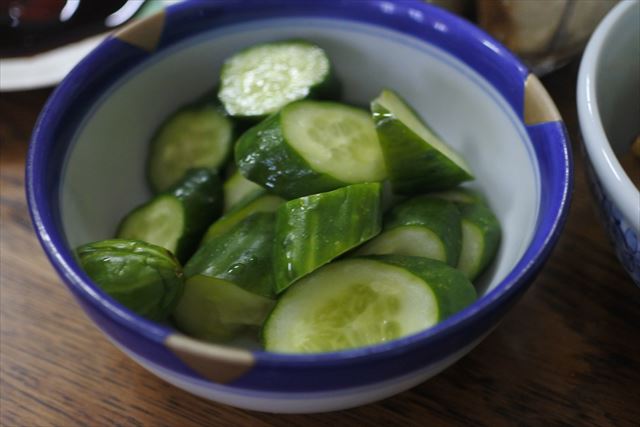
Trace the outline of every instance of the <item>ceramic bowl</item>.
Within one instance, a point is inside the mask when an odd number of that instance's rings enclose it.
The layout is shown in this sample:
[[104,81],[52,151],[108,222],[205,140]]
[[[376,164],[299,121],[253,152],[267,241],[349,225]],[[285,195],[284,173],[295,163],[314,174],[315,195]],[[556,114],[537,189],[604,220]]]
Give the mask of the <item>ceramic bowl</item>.
[[[56,90],[42,112],[33,137],[27,165],[28,198],[35,229],[54,267],[92,320],[124,353],[166,381],[200,396],[239,407],[271,412],[314,412],[341,409],[379,400],[421,383],[461,358],[487,335],[522,294],[545,262],[560,233],[567,211],[571,187],[572,164],[566,133],[558,112],[540,82],[506,50],[485,33],[460,18],[422,2],[277,0],[269,2],[243,0],[182,3],[114,34],[79,64]],[[169,327],[140,318],[104,294],[80,269],[71,252],[78,245],[112,236],[120,217],[149,197],[143,167],[148,141],[157,125],[174,109],[215,86],[222,60],[247,45],[292,37],[309,39],[326,49],[343,84],[345,100],[364,106],[384,87],[392,87],[405,97],[466,158],[478,179],[471,185],[484,190],[502,225],[504,238],[495,262],[482,280],[479,301],[431,329],[384,344],[333,353],[301,355],[286,355],[203,343],[187,337]]]
[[602,220],[620,261],[635,283],[640,287],[640,193],[621,165],[619,158],[629,149],[632,142],[640,133],[640,1],[623,1],[611,11],[599,25],[588,44],[581,61],[577,87],[577,107],[584,150],[592,192],[598,205]]

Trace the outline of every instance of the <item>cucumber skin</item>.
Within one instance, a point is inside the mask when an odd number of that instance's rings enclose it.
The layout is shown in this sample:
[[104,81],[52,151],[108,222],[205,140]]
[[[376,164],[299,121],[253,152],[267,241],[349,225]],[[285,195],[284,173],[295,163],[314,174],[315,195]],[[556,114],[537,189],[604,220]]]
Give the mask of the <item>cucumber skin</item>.
[[[378,136],[385,160],[385,164],[394,192],[400,194],[410,194],[423,193],[427,191],[444,190],[454,187],[462,182],[474,179],[472,176],[436,149],[423,143],[420,137],[392,115],[390,111],[374,101],[371,105],[371,109]],[[402,145],[397,143],[403,141]]]
[[326,174],[314,171],[307,161],[286,143],[283,135],[281,122],[283,110],[272,115],[243,134],[236,143],[235,152],[235,160],[238,168],[244,177],[287,199],[291,199],[332,190],[348,185],[348,184]]
[[276,213],[276,237],[273,252],[273,261],[276,289],[276,293],[281,293],[295,281],[325,264],[333,259],[379,234],[381,230],[381,205],[380,201],[381,187],[379,183],[367,183],[351,185],[331,192],[313,195],[292,200],[281,206]]
[[198,275],[202,275],[224,280],[233,283],[246,290],[255,294],[269,298],[275,298],[275,288],[272,270],[272,251],[275,232],[275,212],[259,212],[251,215],[223,234],[213,238],[202,245],[191,258],[184,267],[186,279]]
[[[193,109],[200,109],[209,106],[213,107],[229,120],[231,127],[231,142],[225,159],[222,160],[219,166],[214,169],[219,170],[233,157],[233,143],[240,133],[241,128],[226,111],[217,98],[217,93],[218,89],[217,86],[208,91],[203,95],[191,102],[184,105],[167,117],[158,127],[151,139],[151,147],[155,144],[164,127],[173,117],[182,112]],[[148,186],[154,194],[158,194],[168,190],[166,189],[161,189],[156,186],[151,175],[151,156],[148,154],[145,163],[145,175]]]
[[132,210],[119,224],[116,235],[120,235],[128,218],[132,215],[143,210],[157,198],[169,195],[178,199],[182,205],[185,220],[182,235],[178,240],[175,248],[169,248],[181,263],[185,263],[195,250],[208,226],[221,215],[223,207],[223,195],[222,184],[217,174],[213,171],[201,168],[188,171],[182,181],[169,190],[156,196],[150,201]]
[[459,204],[458,209],[460,210],[462,221],[466,221],[473,225],[482,231],[484,238],[484,249],[475,271],[467,272],[472,280],[479,276],[488,266],[492,261],[496,254],[500,244],[502,234],[500,224],[493,212],[488,206],[481,203],[474,203],[472,204]]
[[[310,99],[323,100],[329,100],[340,101],[342,93],[342,84],[336,75],[332,62],[329,59],[329,67],[326,78],[319,83],[310,87],[309,92],[306,97],[299,99],[302,100]],[[233,115],[226,113],[235,120],[239,127],[245,129],[267,118],[271,114],[255,115]],[[253,49],[261,47],[266,44],[271,45],[296,43],[316,47],[318,46],[305,40],[299,39],[288,39],[279,41],[250,46],[234,54],[234,56],[240,54],[249,52]],[[225,60],[220,72],[220,76],[224,75],[227,65]],[[217,99],[220,99],[218,88],[217,95]],[[220,104],[224,107],[224,102],[220,101]],[[284,104],[281,108],[285,108]]]
[[385,217],[383,223],[385,231],[404,226],[420,226],[429,229],[442,239],[445,247],[447,264],[455,267],[457,265],[462,245],[461,215],[454,203],[426,195],[411,198],[395,206]]
[[426,282],[432,290],[438,302],[439,312],[439,322],[467,307],[477,299],[477,294],[475,288],[465,274],[455,268],[436,260],[420,257],[392,255],[380,255],[363,257],[406,269]]
[[257,212],[274,212],[285,200],[278,196],[269,193],[263,189],[258,190],[258,191],[248,195],[240,201],[230,210],[221,217],[210,226],[205,233],[202,239],[201,245],[218,236],[225,233],[231,228],[249,216]]
[[125,239],[111,239],[82,245],[75,250],[76,258],[87,275],[105,292],[120,303],[140,315],[158,321],[166,319],[175,307],[183,291],[184,285],[183,270],[177,259],[166,249],[141,241]]
[[185,216],[185,228],[183,236],[180,240],[176,251],[178,259],[184,262],[193,254],[208,226],[221,215],[223,207],[223,193],[221,180],[215,172],[205,169],[195,169],[187,172],[184,180],[169,191],[184,204]]

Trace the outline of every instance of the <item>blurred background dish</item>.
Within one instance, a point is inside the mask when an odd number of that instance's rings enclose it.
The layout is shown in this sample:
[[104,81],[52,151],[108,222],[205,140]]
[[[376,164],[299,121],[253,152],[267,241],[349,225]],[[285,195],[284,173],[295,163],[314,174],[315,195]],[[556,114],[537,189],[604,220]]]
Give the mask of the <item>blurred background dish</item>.
[[544,75],[564,65],[580,54],[591,34],[605,15],[619,0],[546,0],[542,1],[526,0],[425,0],[428,2],[448,9],[473,21],[488,32],[516,54],[536,75]]
[[[114,28],[132,20],[142,18],[167,6],[185,0],[103,0],[99,2],[86,0],[3,0],[0,14],[0,91],[26,90],[54,86]],[[487,31],[517,55],[539,77],[564,65],[581,53],[590,35],[602,18],[619,0],[547,0],[543,2],[528,0],[423,0],[427,3],[442,7],[475,23]]]
[[591,184],[591,189],[601,214],[601,218],[620,261],[636,284],[640,287],[640,193],[638,185],[640,178],[640,157],[632,154],[633,147],[637,148],[640,126],[640,1],[623,1],[607,15],[591,38],[581,61],[577,89],[577,107],[588,174]]
[[98,2],[86,0],[10,0],[0,2],[0,91],[12,91],[34,89],[56,85],[87,54],[104,39],[111,30],[131,21],[145,17],[181,0],[102,0]]

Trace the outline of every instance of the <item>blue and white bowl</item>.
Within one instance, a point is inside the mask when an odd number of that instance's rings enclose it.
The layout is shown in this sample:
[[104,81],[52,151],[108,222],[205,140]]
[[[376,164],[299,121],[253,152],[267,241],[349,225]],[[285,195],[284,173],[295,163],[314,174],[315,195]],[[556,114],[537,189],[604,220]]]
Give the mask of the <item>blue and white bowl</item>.
[[600,216],[620,261],[635,283],[640,287],[640,193],[619,162],[618,157],[628,150],[633,139],[640,135],[640,1],[622,1],[611,11],[599,25],[586,47],[580,66],[577,88],[577,108],[588,174],[592,191],[600,212]]
[[[541,84],[514,56],[484,32],[452,14],[417,1],[379,1],[227,0],[188,2],[126,28],[106,40],[68,75],[49,100],[36,127],[27,163],[27,192],[33,223],[48,257],[84,310],[114,344],[141,365],[171,383],[200,396],[239,407],[272,412],[314,412],[341,409],[375,401],[413,387],[446,368],[467,353],[487,335],[525,291],[550,254],[566,218],[571,190],[572,165],[566,132],[556,108]],[[385,86],[399,91],[468,160],[477,178],[473,185],[484,191],[502,223],[504,238],[495,263],[483,278],[480,300],[437,326],[411,336],[375,346],[326,354],[288,355],[208,344],[186,337],[170,327],[142,319],[106,295],[80,269],[71,251],[80,244],[111,237],[120,217],[150,196],[145,183],[143,167],[148,141],[156,126],[173,110],[214,86],[223,59],[250,44],[293,37],[310,39],[325,48],[335,64],[347,100],[365,106]]]

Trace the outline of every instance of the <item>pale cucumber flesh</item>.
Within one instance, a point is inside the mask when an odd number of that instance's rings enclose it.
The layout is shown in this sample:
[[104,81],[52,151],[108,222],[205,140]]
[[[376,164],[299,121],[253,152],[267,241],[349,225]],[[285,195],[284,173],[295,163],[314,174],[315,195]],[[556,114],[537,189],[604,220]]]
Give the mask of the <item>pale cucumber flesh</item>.
[[200,108],[193,108],[178,112],[161,127],[153,142],[149,160],[149,175],[154,191],[159,192],[166,190],[181,180],[189,169],[201,167],[215,169],[219,168],[226,159],[231,150],[233,128],[229,120],[213,104]]
[[260,45],[240,52],[225,62],[221,75],[221,86],[219,97],[228,112],[234,116],[261,116],[275,112],[285,105],[293,101],[307,97],[313,87],[322,83],[330,77],[330,62],[323,50],[315,45],[295,41]]
[[474,278],[480,269],[480,263],[482,259],[482,255],[485,249],[484,234],[476,225],[468,221],[464,220],[462,222],[462,244],[460,256],[458,262],[457,268],[463,272],[468,278]]
[[223,342],[231,339],[243,329],[247,327],[259,327],[273,305],[273,301],[249,292],[234,284],[223,280],[204,276],[194,276],[186,281],[184,292],[172,316],[180,330],[194,337],[208,341],[217,342]]
[[224,200],[224,212],[228,212],[232,208],[249,195],[264,190],[261,186],[245,178],[236,170],[233,175],[223,184]]
[[445,246],[441,239],[429,229],[418,226],[401,226],[382,233],[363,246],[357,253],[359,255],[378,255],[391,254],[413,256],[419,256],[434,259],[445,262],[447,257]]
[[345,183],[371,182],[384,180],[386,174],[382,153],[373,122],[368,112],[348,106],[329,102],[301,102],[287,108],[283,114],[282,122],[284,139],[316,172],[325,173]]
[[377,344],[418,332],[435,324],[439,319],[437,300],[430,288],[423,280],[402,268],[367,259],[352,259],[330,263],[296,283],[279,301],[268,319],[263,331],[264,343],[267,351],[290,353],[308,353],[334,351]]
[[118,238],[127,239],[135,239],[144,241],[167,249],[172,252],[175,252],[178,241],[183,235],[184,227],[184,213],[182,202],[172,195],[157,197],[154,201],[137,209],[127,216],[121,225],[117,235]]

